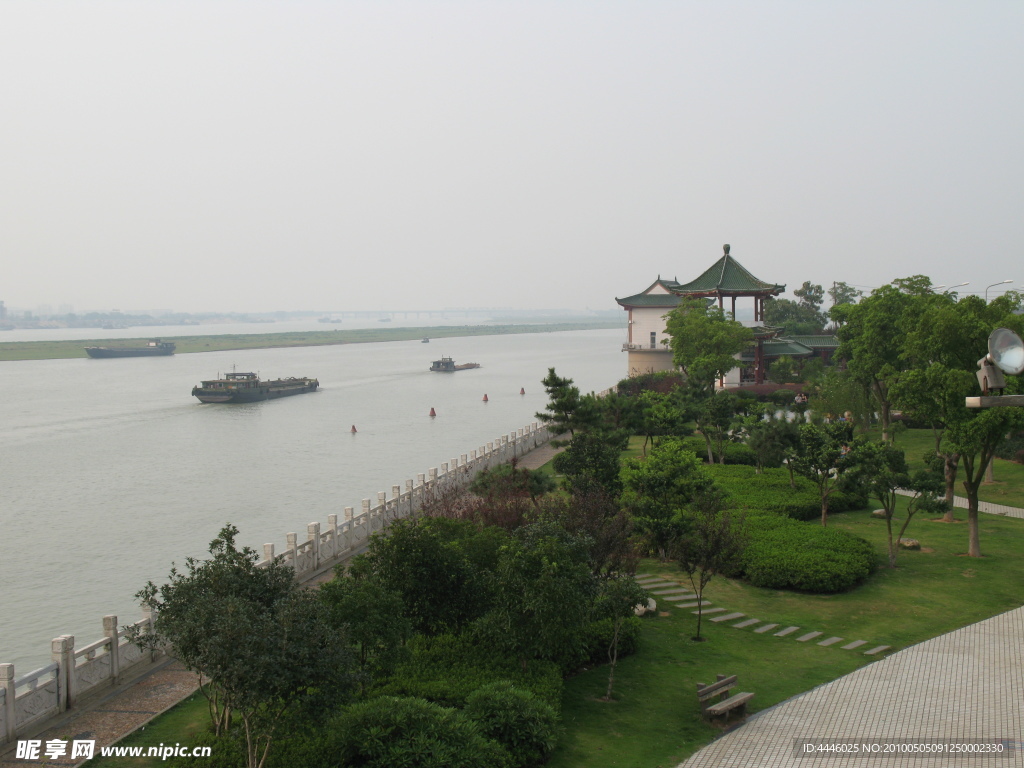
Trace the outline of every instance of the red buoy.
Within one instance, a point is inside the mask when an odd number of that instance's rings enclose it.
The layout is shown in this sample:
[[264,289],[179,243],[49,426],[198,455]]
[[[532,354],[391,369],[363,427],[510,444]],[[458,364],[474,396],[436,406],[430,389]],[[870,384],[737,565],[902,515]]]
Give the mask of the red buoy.
[[353,426],[352,424],[350,432],[354,434],[357,433],[357,430],[354,424]]
[[436,417],[436,413],[434,408],[432,407],[431,407],[429,415],[431,417]]
[[520,393],[521,395],[525,395],[525,388],[521,388]]
[[485,393],[482,399],[484,403],[485,402],[488,402],[488,397],[486,393]]

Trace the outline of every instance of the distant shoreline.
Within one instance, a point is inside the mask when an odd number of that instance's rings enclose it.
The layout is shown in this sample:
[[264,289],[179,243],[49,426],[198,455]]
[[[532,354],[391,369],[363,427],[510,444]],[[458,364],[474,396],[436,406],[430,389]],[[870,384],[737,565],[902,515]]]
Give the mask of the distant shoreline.
[[[324,331],[188,336],[162,336],[161,340],[172,341],[177,345],[176,354],[246,349],[336,345],[345,344],[444,338],[609,329],[625,329],[623,322],[598,321],[590,323],[578,322],[527,324],[378,328]],[[151,337],[46,341],[0,342],[0,362],[34,360],[86,358],[85,346],[145,346]]]

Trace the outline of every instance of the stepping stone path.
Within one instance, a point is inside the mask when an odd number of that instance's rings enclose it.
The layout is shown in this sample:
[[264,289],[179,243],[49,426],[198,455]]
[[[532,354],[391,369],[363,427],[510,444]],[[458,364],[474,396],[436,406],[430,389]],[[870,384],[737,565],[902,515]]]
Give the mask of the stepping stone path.
[[[710,618],[711,622],[719,623],[739,619],[743,620],[731,625],[734,629],[742,629],[761,624],[753,632],[757,634],[767,634],[781,625],[777,623],[762,623],[760,619],[745,618],[745,614],[738,612],[730,612],[722,607],[706,608],[712,602],[705,600],[698,602],[695,592],[660,576],[637,576],[636,581],[653,595],[658,595],[664,601],[681,609],[701,608],[690,612],[695,615],[700,614],[707,616],[718,614]],[[815,644],[824,647],[830,647],[843,642],[844,638],[837,636],[831,636]],[[786,637],[798,632],[801,628],[797,626],[789,626],[772,634],[776,637]],[[820,631],[812,631],[795,638],[799,642],[807,642],[825,635]],[[855,640],[839,647],[843,650],[854,650],[869,644],[863,640]],[[864,655],[875,656],[891,649],[889,645],[880,645],[864,652]]]
[[710,619],[714,622],[721,622],[735,619],[742,618],[745,614],[738,612],[730,613]]

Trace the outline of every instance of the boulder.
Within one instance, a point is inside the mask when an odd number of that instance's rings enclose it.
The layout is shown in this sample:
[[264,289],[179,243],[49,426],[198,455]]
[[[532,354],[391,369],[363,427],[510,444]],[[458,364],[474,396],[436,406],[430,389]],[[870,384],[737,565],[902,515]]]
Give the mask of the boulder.
[[907,538],[900,538],[898,544],[900,548],[911,550],[921,550],[921,545],[918,540]]
[[885,519],[887,515],[886,510],[882,509],[877,509],[872,512],[873,517]]
[[648,598],[646,603],[638,603],[634,608],[634,616],[641,617],[649,613],[654,615],[657,611],[657,606],[656,601],[652,598]]

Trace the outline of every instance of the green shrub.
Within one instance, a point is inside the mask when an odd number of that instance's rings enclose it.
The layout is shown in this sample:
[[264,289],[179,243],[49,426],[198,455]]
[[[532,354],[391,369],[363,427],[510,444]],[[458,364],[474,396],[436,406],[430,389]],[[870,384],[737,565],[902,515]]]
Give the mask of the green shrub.
[[560,705],[562,692],[562,676],[558,665],[552,661],[532,660],[524,671],[516,657],[504,655],[490,647],[484,647],[476,643],[467,635],[459,636],[443,635],[434,638],[416,637],[408,644],[411,654],[409,659],[397,666],[393,675],[373,690],[374,695],[415,696],[446,706],[463,707],[469,695],[479,688],[494,682],[508,680],[533,693],[557,709]]
[[[725,465],[737,465],[756,466],[756,454],[747,446],[740,443],[726,443],[724,447]],[[692,436],[680,440],[686,448],[693,451],[702,461],[707,462],[707,451],[706,442],[702,436]]]
[[379,697],[353,705],[332,722],[325,740],[328,754],[334,754],[334,766],[350,768],[441,768],[511,768],[509,753],[498,743],[484,736],[479,726],[461,712],[420,699],[407,697]]
[[848,532],[759,513],[752,513],[747,522],[748,543],[740,560],[743,577],[755,586],[773,589],[788,589],[827,594],[845,591],[864,581],[877,568],[877,555],[869,542]]
[[[612,619],[603,619],[591,623],[587,636],[588,661],[593,664],[604,664],[609,663],[608,652],[614,633],[614,625]],[[619,629],[618,644],[618,659],[638,652],[642,623],[641,619],[634,616],[623,621]]]
[[524,768],[541,763],[555,746],[558,732],[558,716],[555,709],[529,691],[516,687],[509,681],[500,681],[480,688],[469,696],[464,711],[465,715],[479,726],[483,735],[502,745],[511,757],[511,764],[517,768]]

